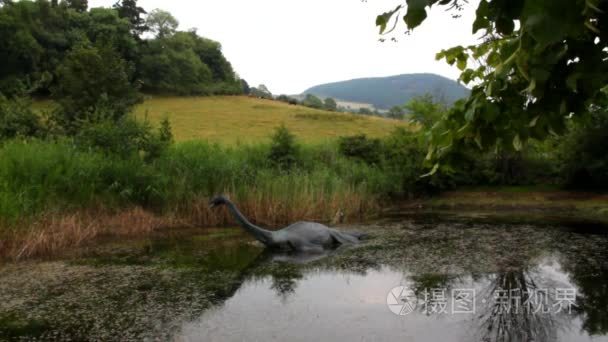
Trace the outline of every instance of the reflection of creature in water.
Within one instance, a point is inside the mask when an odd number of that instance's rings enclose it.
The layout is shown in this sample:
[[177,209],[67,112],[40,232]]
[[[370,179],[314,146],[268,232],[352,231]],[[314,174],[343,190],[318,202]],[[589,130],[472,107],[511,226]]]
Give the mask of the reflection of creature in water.
[[351,232],[343,232],[333,229],[321,224],[312,222],[298,222],[280,230],[276,231],[270,231],[259,227],[249,222],[230,200],[222,196],[218,196],[210,201],[210,208],[221,205],[226,205],[235,219],[241,226],[244,229],[269,248],[278,249],[315,252],[322,252],[326,249],[345,244],[356,244],[366,235],[361,233]]
[[297,286],[297,280],[303,279],[303,275],[297,266],[292,264],[282,264],[276,271],[271,274],[272,280],[272,284],[271,288],[276,291],[279,296],[285,299],[290,295],[294,293]]

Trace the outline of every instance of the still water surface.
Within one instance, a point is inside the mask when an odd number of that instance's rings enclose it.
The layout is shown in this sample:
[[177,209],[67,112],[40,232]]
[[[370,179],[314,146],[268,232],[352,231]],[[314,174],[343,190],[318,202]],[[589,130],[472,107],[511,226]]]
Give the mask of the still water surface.
[[95,248],[85,249],[57,260],[20,263],[0,266],[0,340],[85,340],[108,341],[144,340],[179,341],[312,341],[608,341],[608,237],[606,227],[590,224],[573,224],[545,218],[500,218],[491,216],[407,215],[399,214],[372,224],[343,228],[369,232],[373,237],[359,246],[339,249],[324,256],[270,254],[237,228],[164,232],[150,238],[126,241],[109,241]]

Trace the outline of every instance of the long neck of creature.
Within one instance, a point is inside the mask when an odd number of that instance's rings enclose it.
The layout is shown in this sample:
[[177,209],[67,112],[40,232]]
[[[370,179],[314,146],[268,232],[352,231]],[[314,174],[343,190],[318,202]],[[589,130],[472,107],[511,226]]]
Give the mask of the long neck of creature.
[[227,202],[226,205],[236,221],[237,221],[242,228],[251,234],[259,241],[266,245],[270,245],[273,241],[273,233],[270,231],[261,228],[255,225],[248,221],[245,217],[236,207],[232,202]]

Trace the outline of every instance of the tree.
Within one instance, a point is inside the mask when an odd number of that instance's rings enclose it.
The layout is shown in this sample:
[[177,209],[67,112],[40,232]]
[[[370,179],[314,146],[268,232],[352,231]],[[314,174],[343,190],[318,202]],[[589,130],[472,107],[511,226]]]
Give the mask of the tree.
[[391,118],[399,120],[403,120],[405,116],[405,109],[401,106],[393,106],[389,111],[387,115],[390,119]]
[[284,124],[276,128],[272,138],[270,150],[268,157],[271,163],[280,169],[287,171],[293,168],[296,164],[298,160],[299,148],[295,140],[295,136],[288,130]]
[[136,90],[129,81],[126,62],[114,51],[107,47],[78,46],[68,53],[58,72],[57,86],[53,90],[53,97],[59,104],[61,108],[56,112],[54,117],[55,121],[69,133],[74,133],[83,123],[103,119],[118,120],[124,116],[139,99]]
[[373,113],[369,108],[363,107],[359,109],[358,113],[364,115],[373,115]]
[[250,89],[250,94],[257,97],[262,98],[268,99],[272,99],[272,94],[264,84],[260,84],[258,87],[254,87]]
[[178,20],[174,17],[167,11],[159,9],[153,9],[148,15],[146,21],[146,25],[151,32],[155,33],[157,38],[164,38],[173,35],[176,31],[179,24]]
[[324,101],[324,108],[330,111],[336,111],[337,109],[337,105],[336,101],[332,98],[326,98]]
[[446,112],[446,108],[440,103],[434,100],[433,96],[427,94],[427,95],[416,97],[410,100],[403,108],[408,112],[410,121],[420,124],[425,129],[429,129],[436,123],[442,119]]
[[66,0],[67,7],[75,10],[78,12],[86,12],[88,8],[88,0]]
[[323,102],[319,98],[314,95],[310,94],[306,94],[305,98],[302,102],[302,105],[313,108],[320,109],[324,108],[324,106]]
[[242,88],[243,94],[247,95],[251,93],[250,92],[251,90],[249,85],[245,79],[240,79],[241,86]]
[[10,100],[0,94],[0,141],[17,137],[28,137],[40,135],[43,129],[40,116],[32,111],[30,102],[22,98],[18,98]]
[[[549,135],[564,133],[566,120],[572,115],[576,120],[587,115],[589,108],[605,99],[608,81],[608,62],[604,50],[608,48],[608,2],[596,0],[581,1],[563,0],[515,0],[511,1],[481,0],[477,8],[475,21],[472,26],[472,32],[483,31],[484,39],[477,45],[465,47],[459,46],[441,51],[436,57],[462,70],[460,80],[467,84],[474,84],[469,98],[456,104],[446,117],[430,131],[431,142],[428,155],[430,160],[436,160],[462,145],[475,145],[484,150],[499,145],[507,149],[519,150],[529,138],[544,139]],[[405,24],[410,31],[421,25],[427,17],[427,7],[440,6],[457,11],[467,4],[462,0],[406,0],[406,3],[378,16],[376,22],[382,34],[398,25],[397,20],[402,13]],[[438,170],[439,164],[435,164],[433,171]]]
[[158,39],[148,42],[141,61],[142,67],[142,80],[144,90],[155,92],[173,93],[183,95],[188,95],[205,94],[209,92],[208,88],[212,82],[212,74],[210,68],[198,57],[194,51],[194,41],[192,37],[189,33],[179,32],[172,36],[162,39]]
[[117,10],[120,17],[127,19],[131,23],[133,35],[138,38],[149,29],[146,24],[146,20],[142,17],[148,13],[141,7],[137,6],[137,0],[121,0],[116,2],[112,7]]

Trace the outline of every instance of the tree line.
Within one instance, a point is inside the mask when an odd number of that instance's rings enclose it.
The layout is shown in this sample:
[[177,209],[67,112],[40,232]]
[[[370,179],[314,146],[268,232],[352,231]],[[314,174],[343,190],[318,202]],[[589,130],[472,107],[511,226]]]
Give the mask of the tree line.
[[[138,91],[183,94],[237,94],[242,92],[241,83],[229,62],[222,53],[219,43],[198,35],[195,30],[178,31],[178,21],[170,13],[157,9],[148,13],[137,5],[137,0],[120,0],[111,8],[88,8],[87,0],[48,0],[25,1],[0,0],[0,58],[3,62],[0,66],[0,92],[9,97],[26,93],[36,96],[63,97],[73,76],[94,78],[81,80],[83,86],[100,85],[101,88],[88,90],[99,92],[106,90],[104,82],[110,80],[98,78],[105,73],[111,75],[112,81],[118,81],[118,88],[129,88],[130,92]],[[93,70],[82,70],[90,66]]]

